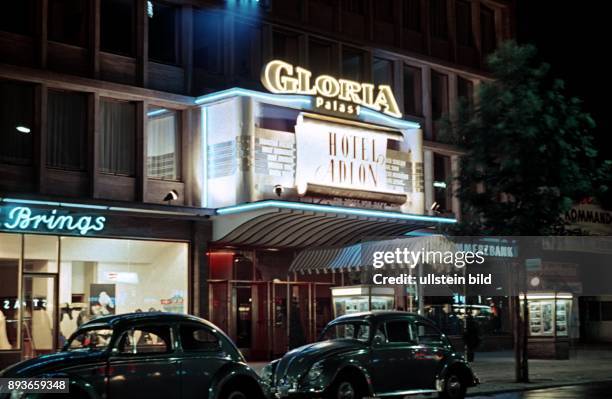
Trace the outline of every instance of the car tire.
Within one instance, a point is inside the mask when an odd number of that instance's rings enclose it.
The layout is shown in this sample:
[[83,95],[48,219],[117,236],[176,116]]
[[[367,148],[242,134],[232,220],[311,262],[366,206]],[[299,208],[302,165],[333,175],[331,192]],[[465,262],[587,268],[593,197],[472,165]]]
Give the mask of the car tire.
[[439,398],[444,399],[464,399],[466,394],[466,386],[460,375],[459,375],[451,371],[446,377],[444,381],[444,390],[440,393]]
[[351,379],[343,378],[339,378],[332,385],[328,390],[327,399],[362,399],[365,395],[362,391],[361,387],[355,380]]

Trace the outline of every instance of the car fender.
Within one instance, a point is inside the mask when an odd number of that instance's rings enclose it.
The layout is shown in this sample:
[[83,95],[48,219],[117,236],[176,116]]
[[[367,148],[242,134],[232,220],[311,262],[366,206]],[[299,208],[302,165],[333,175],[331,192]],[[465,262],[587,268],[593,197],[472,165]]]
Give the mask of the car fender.
[[325,389],[329,388],[329,387],[336,379],[340,374],[349,370],[354,370],[361,374],[366,382],[369,396],[372,396],[374,393],[371,376],[368,370],[361,363],[354,359],[343,359],[343,361],[339,364],[331,378],[327,382]]
[[263,398],[263,392],[259,378],[255,371],[246,364],[244,363],[238,363],[230,362],[220,369],[217,372],[211,381],[208,396],[209,399],[218,399],[222,391],[228,382],[235,378],[245,377],[251,379],[259,388],[259,393]]
[[450,371],[457,370],[465,376],[468,381],[467,386],[473,386],[477,384],[476,378],[471,368],[464,360],[459,359],[455,359],[445,364],[438,374],[436,380],[439,381],[437,385],[441,384],[445,380],[447,376]]
[[64,378],[69,380],[69,388],[71,392],[75,388],[79,390],[87,395],[87,397],[82,399],[100,399],[101,395],[97,392],[95,390],[93,386],[85,380],[80,377],[61,371],[55,372],[47,372],[34,378]]

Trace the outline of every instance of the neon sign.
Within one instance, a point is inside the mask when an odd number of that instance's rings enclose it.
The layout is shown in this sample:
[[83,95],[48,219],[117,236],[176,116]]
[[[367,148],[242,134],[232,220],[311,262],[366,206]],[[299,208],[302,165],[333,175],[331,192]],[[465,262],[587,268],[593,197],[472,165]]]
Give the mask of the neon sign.
[[345,79],[337,79],[328,75],[321,75],[312,80],[312,73],[304,68],[296,67],[281,60],[272,60],[264,67],[261,78],[263,84],[271,93],[286,94],[299,94],[315,96],[315,106],[326,110],[355,115],[360,115],[361,106],[372,109],[400,119],[402,116],[391,88],[389,85],[375,85],[368,83],[361,83]]
[[104,230],[106,219],[103,215],[95,217],[87,215],[81,216],[66,214],[60,214],[57,209],[36,214],[30,207],[20,207],[11,208],[2,224],[3,228],[10,230],[43,231],[54,231],[77,232],[81,235],[85,235],[90,232],[98,232]]

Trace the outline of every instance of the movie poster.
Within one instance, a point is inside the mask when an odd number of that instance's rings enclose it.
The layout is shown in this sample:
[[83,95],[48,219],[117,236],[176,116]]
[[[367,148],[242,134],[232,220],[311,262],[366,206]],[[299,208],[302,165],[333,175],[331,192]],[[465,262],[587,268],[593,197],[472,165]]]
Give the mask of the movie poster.
[[108,315],[112,315],[116,313],[115,308],[116,292],[116,288],[115,284],[90,284],[90,296],[89,305],[90,315],[94,318]]

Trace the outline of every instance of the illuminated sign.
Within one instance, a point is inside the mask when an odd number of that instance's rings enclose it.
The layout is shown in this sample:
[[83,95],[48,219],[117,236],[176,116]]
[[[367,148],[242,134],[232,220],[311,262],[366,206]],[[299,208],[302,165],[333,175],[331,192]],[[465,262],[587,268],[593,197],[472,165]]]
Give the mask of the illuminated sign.
[[106,220],[105,216],[73,215],[67,213],[61,213],[56,209],[45,211],[36,210],[29,207],[19,206],[10,209],[2,219],[1,223],[1,227],[8,230],[31,231],[62,232],[77,232],[81,235],[85,235],[90,232],[98,232],[104,229]]
[[301,67],[296,67],[281,60],[275,60],[270,62],[264,67],[261,78],[264,86],[272,93],[285,94],[299,94],[315,96],[315,104],[316,108],[352,115],[359,115],[361,106],[369,108],[397,118],[402,116],[390,86],[386,85],[375,85],[368,83],[361,83],[345,79],[337,79],[328,75],[320,75],[313,80],[311,72]]

